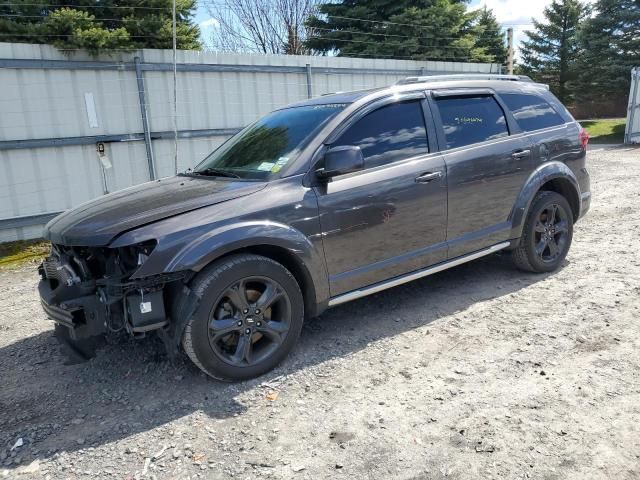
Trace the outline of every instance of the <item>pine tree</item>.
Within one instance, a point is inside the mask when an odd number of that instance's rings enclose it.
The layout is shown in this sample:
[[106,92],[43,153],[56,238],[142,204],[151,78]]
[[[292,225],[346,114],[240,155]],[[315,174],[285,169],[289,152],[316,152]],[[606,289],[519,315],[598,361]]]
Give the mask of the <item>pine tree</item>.
[[340,56],[355,56],[423,60],[474,61],[488,61],[492,58],[485,53],[484,49],[476,45],[476,38],[467,28],[470,19],[465,7],[467,0],[421,0],[417,1],[399,0],[345,0],[339,3],[326,3],[319,6],[320,15],[311,17],[307,23],[312,33],[306,43],[308,48],[322,53],[335,52]]
[[503,65],[507,62],[507,48],[504,33],[492,10],[485,7],[473,13],[474,17],[472,24],[472,30],[476,38],[475,44],[477,48],[482,48],[486,54],[491,57],[491,61]]
[[620,100],[628,95],[630,83],[630,72],[632,67],[640,65],[640,0],[600,0],[594,5],[596,14],[585,22],[579,37],[581,49],[579,60],[580,73],[579,80],[579,99],[602,101]]
[[521,62],[520,71],[539,81],[549,84],[552,90],[562,102],[568,103],[573,96],[569,84],[576,79],[577,69],[578,37],[579,25],[588,13],[586,6],[578,0],[555,0],[542,11],[546,21],[533,20],[534,30],[524,32],[529,39],[523,41],[520,48]]
[[[1,41],[12,42],[52,44],[63,50],[84,49],[94,54],[112,49],[157,48],[172,48],[172,0],[130,0],[126,2],[115,0],[74,0],[72,7],[65,7],[71,3],[65,0],[36,3],[31,0],[12,0],[11,3],[0,5],[0,31],[4,33]],[[199,28],[192,22],[197,0],[177,0],[177,16],[176,21],[177,47],[183,49],[200,49]]]

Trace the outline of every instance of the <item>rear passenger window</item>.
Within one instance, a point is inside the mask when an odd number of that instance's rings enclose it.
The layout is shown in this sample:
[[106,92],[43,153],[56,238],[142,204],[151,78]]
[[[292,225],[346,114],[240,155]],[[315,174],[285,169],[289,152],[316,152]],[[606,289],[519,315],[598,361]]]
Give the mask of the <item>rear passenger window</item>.
[[448,149],[459,147],[508,136],[509,134],[504,113],[501,107],[492,96],[478,96],[476,97],[446,97],[436,99],[443,126]]
[[504,93],[499,95],[512,112],[518,124],[526,132],[561,125],[565,123],[564,119],[555,111],[551,105],[542,98],[534,94],[510,93]]
[[419,101],[407,101],[384,106],[366,115],[351,126],[332,146],[352,145],[360,147],[364,156],[366,168],[371,168],[429,152],[428,148],[425,124],[421,105]]

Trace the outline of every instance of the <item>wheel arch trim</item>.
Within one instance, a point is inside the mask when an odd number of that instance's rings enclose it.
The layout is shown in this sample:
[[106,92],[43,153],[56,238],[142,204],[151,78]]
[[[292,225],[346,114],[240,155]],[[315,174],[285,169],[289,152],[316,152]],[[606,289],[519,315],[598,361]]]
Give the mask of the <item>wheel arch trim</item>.
[[[279,255],[285,255],[289,262],[294,262],[296,271],[291,271],[300,283],[301,277],[305,283],[300,286],[305,296],[305,307],[311,310],[311,314],[322,309],[329,299],[328,275],[322,254],[303,233],[288,225],[269,221],[248,221],[218,228],[184,246],[166,266],[165,271],[169,272],[189,270],[198,272],[213,262],[225,256],[241,252],[250,252],[262,255],[284,263]],[[311,295],[313,300],[310,304],[306,300]],[[284,265],[290,269],[291,265]]]
[[[510,215],[512,230],[512,238],[517,238],[521,236],[527,214],[535,196],[546,185],[553,185],[553,182],[561,182],[560,184],[565,191],[557,192],[566,197],[567,191],[572,198],[567,198],[568,202],[575,211],[573,211],[574,220],[579,218],[582,207],[582,197],[579,184],[575,175],[567,165],[558,161],[551,161],[543,164],[537,167],[528,178],[517,199]],[[550,189],[556,191],[554,187]]]

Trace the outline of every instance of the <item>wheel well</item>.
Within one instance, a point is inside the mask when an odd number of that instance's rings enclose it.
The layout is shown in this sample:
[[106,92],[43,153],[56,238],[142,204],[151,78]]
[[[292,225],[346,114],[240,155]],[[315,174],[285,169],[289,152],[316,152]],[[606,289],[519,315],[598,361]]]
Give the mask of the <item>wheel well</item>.
[[572,210],[574,221],[578,220],[580,209],[580,200],[575,188],[570,181],[562,178],[556,178],[549,181],[542,185],[539,191],[552,191],[557,193],[566,198]]
[[257,245],[232,251],[215,260],[218,260],[227,256],[242,253],[250,253],[263,256],[271,259],[279,263],[289,270],[299,284],[303,296],[305,312],[305,317],[314,316],[316,309],[316,296],[313,281],[309,273],[298,258],[286,249],[281,247],[270,245]]

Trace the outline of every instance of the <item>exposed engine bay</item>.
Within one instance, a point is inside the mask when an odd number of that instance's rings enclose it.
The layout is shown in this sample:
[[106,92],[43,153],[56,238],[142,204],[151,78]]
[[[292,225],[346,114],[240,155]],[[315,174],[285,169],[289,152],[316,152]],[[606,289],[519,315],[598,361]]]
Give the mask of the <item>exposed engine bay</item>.
[[102,335],[124,332],[134,336],[144,336],[146,332],[164,328],[169,322],[168,314],[169,307],[166,303],[165,288],[172,286],[179,289],[189,274],[185,272],[158,275],[141,279],[131,279],[132,275],[144,263],[155,247],[155,242],[147,242],[139,245],[117,248],[95,247],[72,247],[53,244],[49,255],[42,263],[39,269],[41,277],[39,288],[44,310],[59,326],[66,328],[70,340],[79,341]]

